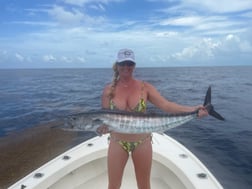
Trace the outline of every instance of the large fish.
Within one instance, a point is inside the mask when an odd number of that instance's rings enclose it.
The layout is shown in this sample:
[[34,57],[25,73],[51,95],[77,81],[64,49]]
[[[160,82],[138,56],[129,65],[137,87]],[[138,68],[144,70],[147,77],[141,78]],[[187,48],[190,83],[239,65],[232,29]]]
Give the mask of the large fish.
[[[66,119],[64,127],[68,130],[79,131],[92,131],[97,132],[97,129],[102,125],[108,126],[109,131],[113,131],[123,133],[141,133],[162,132],[181,125],[197,117],[198,113],[198,110],[193,112],[176,114],[161,114],[145,113],[141,113],[122,111],[116,111],[108,110],[104,109],[104,110],[86,112],[68,116]],[[220,120],[225,120],[222,116],[215,111],[213,106],[211,103],[211,87],[209,87],[205,97],[204,106],[207,110],[210,115]]]

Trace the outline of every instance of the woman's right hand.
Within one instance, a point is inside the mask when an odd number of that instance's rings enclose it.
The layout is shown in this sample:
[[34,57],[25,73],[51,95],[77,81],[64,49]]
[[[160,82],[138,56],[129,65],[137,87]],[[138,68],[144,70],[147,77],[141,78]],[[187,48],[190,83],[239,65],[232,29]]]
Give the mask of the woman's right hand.
[[102,126],[98,127],[96,131],[98,134],[98,135],[102,136],[101,135],[111,132],[109,130],[109,127],[106,125],[100,125]]

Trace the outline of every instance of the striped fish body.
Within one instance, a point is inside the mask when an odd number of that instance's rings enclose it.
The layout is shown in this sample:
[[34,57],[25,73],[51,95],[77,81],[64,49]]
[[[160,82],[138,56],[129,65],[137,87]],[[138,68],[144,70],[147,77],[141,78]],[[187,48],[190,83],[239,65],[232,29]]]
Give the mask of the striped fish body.
[[[193,112],[178,114],[170,115],[172,114],[157,114],[139,113],[119,111],[103,110],[98,111],[92,111],[78,114],[70,116],[66,119],[65,124],[65,129],[69,130],[86,131],[92,131],[97,132],[97,130],[100,126],[105,125],[109,127],[109,131],[113,131],[123,133],[141,133],[162,132],[181,125],[197,117],[198,110]],[[211,87],[209,87],[206,94],[204,104],[203,104],[209,114],[217,119],[224,121],[225,120],[220,114],[215,111],[213,106],[211,103]]]
[[96,132],[98,128],[102,125],[108,125],[109,131],[113,131],[123,133],[131,133],[137,134],[141,133],[162,132],[183,124],[193,119],[197,116],[197,112],[193,112],[174,115],[164,114],[145,114],[129,112],[103,110],[101,111],[88,112],[70,116],[67,120],[65,125],[71,130],[88,131],[92,131]]
[[162,132],[181,125],[193,119],[197,116],[197,113],[193,112],[193,113],[177,115],[159,114],[155,115],[151,114],[145,114],[141,115],[141,114],[136,115],[132,114],[105,114],[103,118],[102,119],[104,124],[109,126],[109,128],[113,131],[119,132],[122,133],[134,133],[136,134],[141,133]]

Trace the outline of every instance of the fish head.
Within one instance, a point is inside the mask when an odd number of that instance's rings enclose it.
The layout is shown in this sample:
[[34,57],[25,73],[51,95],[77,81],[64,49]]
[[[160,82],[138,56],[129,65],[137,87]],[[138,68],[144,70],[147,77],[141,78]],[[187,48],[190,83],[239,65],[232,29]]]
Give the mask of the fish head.
[[67,130],[78,131],[96,131],[96,129],[100,126],[101,122],[99,119],[86,115],[85,116],[81,115],[72,115],[67,118],[65,122],[65,128],[69,129]]
[[64,124],[64,128],[65,130],[76,131],[81,131],[85,128],[82,128],[82,124],[81,124],[82,122],[80,117],[73,115],[72,116],[68,116],[65,120]]

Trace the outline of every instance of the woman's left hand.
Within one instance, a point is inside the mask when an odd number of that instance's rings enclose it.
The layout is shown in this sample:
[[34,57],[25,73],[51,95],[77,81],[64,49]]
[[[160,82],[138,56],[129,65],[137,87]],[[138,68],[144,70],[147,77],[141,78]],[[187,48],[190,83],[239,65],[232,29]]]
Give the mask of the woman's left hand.
[[202,105],[197,106],[196,108],[198,111],[198,117],[201,118],[209,115],[207,109]]

